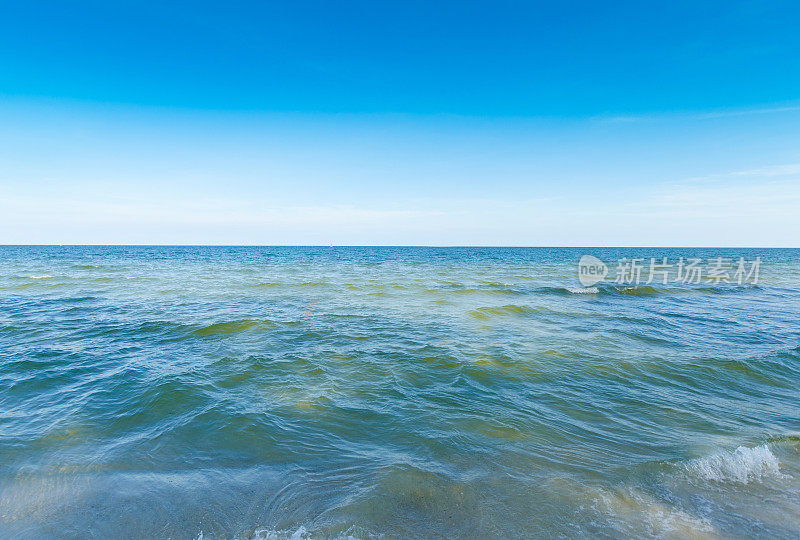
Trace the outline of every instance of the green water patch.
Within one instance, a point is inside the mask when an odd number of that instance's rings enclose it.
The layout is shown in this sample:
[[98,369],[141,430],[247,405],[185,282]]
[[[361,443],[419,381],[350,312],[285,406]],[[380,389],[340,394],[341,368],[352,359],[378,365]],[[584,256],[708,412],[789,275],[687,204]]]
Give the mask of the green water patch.
[[493,420],[474,418],[460,423],[460,428],[466,432],[476,434],[494,439],[499,439],[507,441],[519,441],[525,439],[526,435],[521,429]]
[[253,329],[266,330],[274,327],[274,323],[265,320],[261,321],[246,319],[236,321],[222,322],[213,324],[194,330],[195,335],[203,337],[219,335],[233,334]]
[[422,289],[423,294],[438,295],[448,295],[452,294],[457,295],[470,295],[493,294],[509,295],[516,294],[520,294],[515,291],[507,289],[486,288],[466,287],[453,287],[451,288],[430,288]]
[[504,305],[506,306],[492,307],[483,307],[469,312],[469,315],[474,318],[480,320],[488,320],[497,317],[519,316],[535,312],[538,309],[525,306],[513,305]]
[[494,289],[472,288],[463,288],[445,292],[452,292],[456,294],[514,294],[514,291],[509,290],[505,289]]
[[63,281],[62,275],[57,277],[46,275],[42,276],[34,276],[14,278],[14,282],[8,286],[0,287],[0,290],[18,290],[33,289],[33,291],[51,290],[65,288],[70,284]]

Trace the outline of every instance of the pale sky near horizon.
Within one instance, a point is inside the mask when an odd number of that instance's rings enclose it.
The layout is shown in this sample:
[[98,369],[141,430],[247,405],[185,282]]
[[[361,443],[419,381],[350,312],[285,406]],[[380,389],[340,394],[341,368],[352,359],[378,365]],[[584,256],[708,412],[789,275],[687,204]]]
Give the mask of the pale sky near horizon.
[[0,244],[107,244],[715,246],[800,247],[800,41],[792,24],[799,12],[792,4],[720,3],[715,6],[629,6],[603,10],[587,4],[445,3],[435,9],[412,3],[371,6],[352,1],[343,11],[309,1],[291,4],[234,2],[224,10],[215,4],[174,2],[161,10],[123,1],[112,7],[88,1],[69,9],[54,3],[36,1],[0,11]]

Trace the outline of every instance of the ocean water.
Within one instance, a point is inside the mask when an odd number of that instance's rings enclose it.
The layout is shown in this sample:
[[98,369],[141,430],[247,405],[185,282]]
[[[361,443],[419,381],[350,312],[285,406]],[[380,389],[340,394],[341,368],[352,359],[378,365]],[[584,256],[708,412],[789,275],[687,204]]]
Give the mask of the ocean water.
[[[199,247],[26,247],[0,246],[0,538],[494,538],[527,537],[797,538],[800,533],[800,254],[799,250]],[[607,281],[587,290],[578,285],[577,262],[587,252],[612,265],[622,257],[762,258],[758,283],[644,284],[626,287]]]

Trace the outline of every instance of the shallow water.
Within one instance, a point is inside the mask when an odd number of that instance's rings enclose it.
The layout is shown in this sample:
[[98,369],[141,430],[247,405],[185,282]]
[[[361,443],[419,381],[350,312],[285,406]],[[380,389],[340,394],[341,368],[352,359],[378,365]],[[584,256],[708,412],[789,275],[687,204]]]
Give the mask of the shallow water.
[[[518,536],[722,538],[762,536],[797,538],[800,524],[800,250],[394,248],[0,247],[0,537],[314,538],[319,537],[503,537]],[[587,251],[609,262],[624,257],[761,257],[763,261],[758,285],[715,284],[618,286],[606,282],[587,292],[577,283],[577,261]]]

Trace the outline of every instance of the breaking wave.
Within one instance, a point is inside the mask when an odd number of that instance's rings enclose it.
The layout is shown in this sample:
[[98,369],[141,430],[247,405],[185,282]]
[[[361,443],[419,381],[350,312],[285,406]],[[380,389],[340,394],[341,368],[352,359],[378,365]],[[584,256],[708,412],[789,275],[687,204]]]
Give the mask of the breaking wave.
[[706,457],[693,460],[686,464],[687,470],[693,475],[705,480],[720,482],[731,482],[743,484],[747,484],[753,481],[760,482],[768,478],[779,479],[788,477],[781,472],[778,458],[772,452],[766,443],[752,448],[740,446],[734,451],[721,451]]

